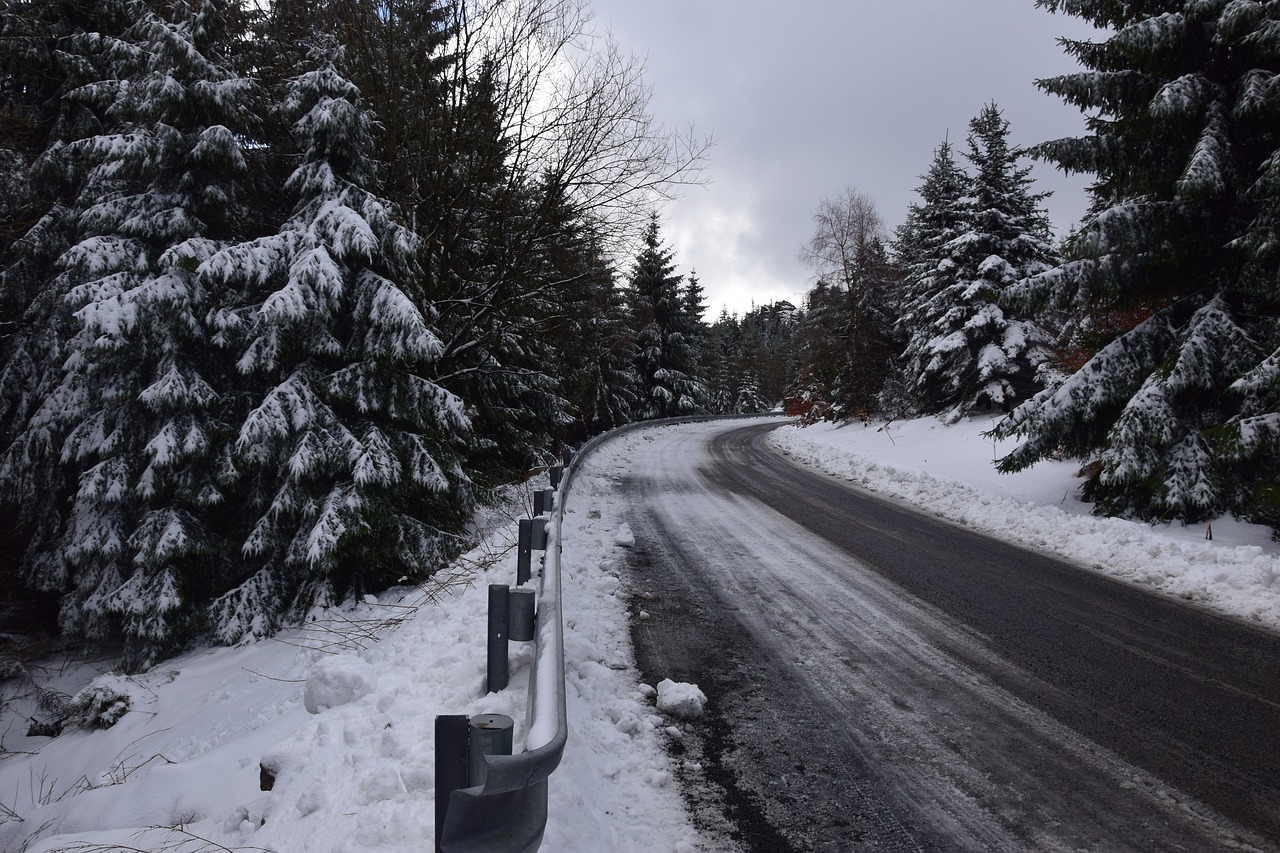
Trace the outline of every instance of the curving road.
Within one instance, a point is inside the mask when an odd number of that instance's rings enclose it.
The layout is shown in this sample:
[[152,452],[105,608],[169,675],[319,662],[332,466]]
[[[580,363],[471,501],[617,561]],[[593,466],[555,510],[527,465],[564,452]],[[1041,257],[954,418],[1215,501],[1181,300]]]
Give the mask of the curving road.
[[751,851],[1037,850],[1146,851],[1280,850],[1280,637],[1133,589],[1044,555],[995,541],[791,465],[762,441],[776,423],[745,425],[720,422],[643,431],[625,489],[631,500],[633,632],[640,666],[649,683],[665,678],[698,683],[711,699],[707,717],[681,743],[687,785],[704,825]]

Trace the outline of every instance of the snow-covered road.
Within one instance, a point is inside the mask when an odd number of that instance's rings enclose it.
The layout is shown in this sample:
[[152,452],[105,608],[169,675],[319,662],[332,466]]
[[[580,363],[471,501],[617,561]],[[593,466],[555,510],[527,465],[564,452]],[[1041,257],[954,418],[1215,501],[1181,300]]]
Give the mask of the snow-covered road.
[[[1265,816],[1277,789],[1264,759],[1236,768],[1249,736],[1219,738],[1201,730],[1214,712],[1243,715],[1248,733],[1278,732],[1274,692],[1214,659],[1246,656],[1239,643],[1273,638],[1098,578],[1030,552],[977,544],[978,537],[909,512],[855,509],[850,493],[830,480],[803,474],[760,446],[761,428],[712,423],[645,430],[623,438],[632,473],[626,483],[636,541],[630,580],[640,666],[649,682],[665,676],[698,683],[711,696],[707,717],[684,748],[697,762],[686,783],[703,791],[705,824],[751,849],[840,850],[1045,850],[1274,849],[1277,826]],[[1218,809],[1160,777],[1167,771],[1219,798]],[[1230,636],[1217,646],[1204,637],[1220,630]],[[1167,694],[1130,697],[1127,682],[1135,694],[1165,687]],[[1221,815],[1224,810],[1250,824],[1248,830]],[[1207,703],[1183,715],[1175,705]],[[973,579],[953,584],[953,576],[972,571]]]

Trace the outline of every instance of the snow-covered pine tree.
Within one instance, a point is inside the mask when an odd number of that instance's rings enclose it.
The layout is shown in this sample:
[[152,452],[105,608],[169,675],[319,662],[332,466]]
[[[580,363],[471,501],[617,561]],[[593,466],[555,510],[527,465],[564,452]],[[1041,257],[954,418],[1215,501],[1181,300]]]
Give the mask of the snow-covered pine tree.
[[742,328],[737,316],[730,313],[726,307],[722,307],[720,314],[710,328],[708,353],[710,357],[710,368],[708,374],[708,387],[710,395],[708,406],[709,414],[732,414],[738,395],[738,362],[742,353]]
[[1043,196],[1032,193],[1029,167],[1017,166],[1018,153],[1008,146],[1009,125],[995,104],[989,104],[971,121],[967,156],[974,168],[963,210],[963,231],[940,247],[935,241],[955,224],[951,214],[955,181],[945,149],[936,154],[924,189],[938,196],[936,206],[926,201],[912,227],[928,237],[908,252],[914,286],[903,318],[909,336],[904,356],[907,376],[924,411],[941,415],[946,422],[953,422],[973,411],[1006,411],[1043,385],[1043,367],[1049,362],[1051,338],[1032,318],[1010,314],[1002,304],[1003,293],[1019,280],[1046,271],[1055,260],[1046,217],[1040,205]]
[[733,409],[733,413],[742,414],[753,414],[765,412],[769,409],[770,405],[762,396],[759,380],[753,371],[748,370],[743,372],[739,385],[738,394]]
[[219,455],[228,429],[225,365],[205,333],[204,316],[222,297],[195,277],[196,266],[252,221],[246,201],[251,169],[241,142],[253,132],[252,85],[228,65],[236,37],[234,5],[225,0],[205,0],[198,9],[175,2],[164,19],[141,5],[124,37],[87,36],[111,72],[69,94],[92,108],[105,124],[100,133],[68,143],[60,153],[86,171],[72,206],[77,232],[59,261],[61,271],[49,289],[62,295],[76,320],[51,392],[24,423],[5,455],[4,480],[14,489],[28,489],[44,483],[44,471],[62,466],[76,486],[65,513],[42,519],[29,553],[34,585],[64,590],[60,620],[65,633],[93,640],[121,630],[126,641],[125,666],[139,668],[180,646],[192,633],[193,604],[227,568]]
[[906,217],[893,234],[892,251],[902,273],[902,308],[894,332],[906,349],[894,365],[885,387],[892,388],[893,408],[903,414],[916,414],[925,403],[916,396],[916,380],[922,372],[922,357],[931,338],[927,331],[931,317],[933,298],[952,282],[955,268],[950,249],[951,243],[964,232],[968,217],[965,202],[969,195],[969,177],[955,160],[950,142],[944,140],[933,152],[933,159],[915,191],[920,200],[907,206]]
[[945,141],[934,150],[933,159],[916,192],[921,201],[909,205],[906,218],[896,231],[892,247],[897,262],[903,274],[903,307],[897,326],[897,336],[906,342],[904,386],[910,387],[920,372],[919,358],[929,338],[925,337],[928,318],[927,309],[936,293],[945,288],[955,268],[949,246],[966,230],[967,218],[966,200],[969,194],[969,177],[955,161],[949,142]]
[[1019,470],[1060,451],[1100,462],[1087,490],[1102,511],[1155,519],[1198,519],[1229,510],[1280,525],[1280,372],[1280,305],[1276,299],[1280,260],[1280,5],[1242,0],[1121,4],[1099,0],[1038,0],[1039,6],[1084,18],[1110,34],[1099,42],[1067,42],[1067,49],[1087,70],[1043,81],[1039,86],[1090,113],[1088,136],[1041,144],[1037,154],[1070,171],[1095,173],[1092,211],[1072,241],[1068,261],[1019,288],[1024,299],[1120,318],[1138,314],[1060,387],[1043,392],[1017,408],[996,430],[1001,437],[1020,436],[1023,443],[999,462],[1002,470]]
[[609,430],[635,420],[635,407],[639,397],[639,379],[635,371],[634,337],[623,294],[616,285],[612,267],[605,262],[603,251],[595,241],[587,241],[583,260],[586,264],[582,280],[589,298],[582,304],[565,339],[558,342],[557,351],[564,388],[576,414],[576,421],[569,440],[580,440]]
[[695,269],[691,271],[681,291],[682,313],[681,329],[685,343],[689,349],[689,356],[694,366],[690,372],[699,378],[702,388],[702,397],[697,401],[699,410],[709,411],[711,393],[707,380],[710,374],[714,359],[711,351],[710,327],[704,319],[708,307],[705,301],[705,293]]
[[455,550],[472,505],[468,481],[457,463],[468,425],[460,400],[427,378],[442,346],[424,311],[414,234],[402,224],[391,204],[377,195],[377,164],[371,159],[373,120],[356,87],[341,74],[341,49],[319,36],[310,69],[292,80],[284,105],[302,162],[286,183],[295,209],[277,233],[222,249],[200,265],[201,280],[239,292],[238,304],[213,313],[220,341],[249,383],[251,398],[246,417],[237,425],[228,465],[243,503],[238,574],[207,607],[213,637],[227,643],[269,634],[281,619],[350,595],[383,588],[405,575],[424,576],[439,568]]
[[[75,321],[64,296],[74,281],[58,276],[57,261],[76,239],[77,213],[73,206],[86,170],[67,150],[68,144],[101,132],[104,105],[75,95],[80,88],[107,75],[109,63],[101,50],[102,43],[119,37],[134,20],[123,0],[60,4],[15,0],[0,8],[0,185],[6,189],[0,204],[0,450],[9,448],[26,430],[32,415],[57,389],[69,333]],[[68,485],[67,471],[58,464],[34,465],[0,459],[0,546],[10,553],[25,553],[24,559],[12,561],[0,575],[14,591],[28,583],[42,595],[62,592],[61,572],[42,573],[34,564],[54,548]]]
[[786,411],[810,423],[838,416],[832,412],[832,388],[844,363],[844,340],[847,335],[847,314],[844,310],[845,302],[842,290],[833,287],[821,276],[806,296],[805,308],[795,333],[795,346],[800,358],[795,383],[786,393]]
[[675,274],[671,250],[662,247],[658,217],[653,215],[645,232],[644,249],[637,255],[629,283],[628,291],[636,337],[636,366],[642,385],[638,411],[640,420],[700,413],[708,394],[705,383],[699,375],[696,354],[687,339],[691,319],[688,315],[688,305],[681,285],[683,277]]
[[100,125],[90,108],[67,94],[99,76],[93,41],[105,34],[118,37],[128,25],[125,3],[112,0],[74,4],[52,4],[27,0],[11,0],[0,7],[0,187],[0,257],[6,261],[0,271],[5,281],[0,291],[0,341],[14,333],[19,316],[47,278],[52,261],[29,242],[48,245],[50,238],[33,229],[67,193],[72,178],[66,163],[51,163],[50,150],[98,131]]

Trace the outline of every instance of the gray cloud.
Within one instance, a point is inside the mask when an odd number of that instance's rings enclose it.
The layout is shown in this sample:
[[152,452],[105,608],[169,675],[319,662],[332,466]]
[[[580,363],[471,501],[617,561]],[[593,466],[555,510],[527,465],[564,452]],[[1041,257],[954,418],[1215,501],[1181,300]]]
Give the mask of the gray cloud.
[[[993,99],[1010,122],[1013,144],[1030,144],[1083,132],[1080,112],[1035,88],[1033,80],[1076,70],[1056,43],[1057,37],[1088,38],[1092,33],[1082,21],[1037,10],[1032,0],[811,0],[787,4],[745,0],[589,0],[599,28],[610,31],[625,50],[646,57],[656,116],[676,129],[690,124],[715,136],[706,188],[693,188],[664,211],[665,231],[681,271],[697,270],[714,314],[724,305],[736,312],[783,297],[796,302],[809,285],[809,272],[795,257],[810,232],[810,214],[820,199],[853,184],[872,199],[890,229],[901,220],[935,148],[948,134],[957,151],[963,150],[969,119]],[[1064,232],[1084,214],[1086,177],[1065,178],[1046,164],[1035,165],[1036,188],[1055,192],[1048,205],[1055,228]]]

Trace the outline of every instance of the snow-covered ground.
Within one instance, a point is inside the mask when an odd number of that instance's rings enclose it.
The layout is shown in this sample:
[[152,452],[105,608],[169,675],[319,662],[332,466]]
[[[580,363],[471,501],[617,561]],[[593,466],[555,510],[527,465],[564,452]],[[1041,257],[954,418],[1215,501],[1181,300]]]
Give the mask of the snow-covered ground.
[[[38,715],[26,684],[6,683],[0,726],[0,851],[118,850],[175,851],[419,851],[431,849],[434,832],[434,719],[437,714],[505,713],[515,719],[517,750],[522,743],[531,645],[511,643],[511,685],[500,694],[484,694],[487,585],[515,581],[515,507],[504,518],[492,518],[486,544],[467,556],[445,582],[395,591],[329,614],[329,619],[247,647],[204,649],[166,661],[148,673],[130,678],[102,677],[132,696],[131,709],[109,730],[69,729],[56,738],[26,737],[28,715]],[[617,564],[629,537],[614,490],[627,462],[625,438],[600,450],[575,480],[565,519],[563,580],[569,743],[550,788],[550,820],[542,850],[569,853],[702,850],[677,790],[663,740],[680,736],[681,714],[689,714],[691,688],[676,686],[679,706],[662,715],[656,710],[657,686],[642,686],[636,673]],[[110,665],[105,661],[92,664],[50,664],[40,678],[45,688],[72,695]],[[259,763],[280,769],[272,792],[261,792]]]
[[1090,516],[1091,505],[1079,501],[1078,461],[1043,462],[1015,475],[999,474],[992,462],[1012,450],[1013,442],[994,442],[983,434],[995,424],[988,420],[972,420],[949,427],[932,418],[890,423],[821,424],[805,428],[787,426],[771,434],[770,441],[794,460],[957,522],[1073,561],[1106,574],[1274,630],[1280,630],[1280,544],[1271,540],[1270,529],[1222,517],[1209,525],[1159,525]]
[[[468,555],[443,582],[396,591],[331,613],[326,620],[251,646],[200,650],[165,662],[145,675],[110,679],[133,698],[131,708],[112,729],[69,729],[55,739],[25,736],[36,698],[17,681],[5,683],[0,720],[0,846],[4,851],[111,850],[180,851],[419,851],[429,848],[434,831],[434,717],[438,714],[504,713],[516,720],[517,749],[524,735],[524,697],[532,649],[513,643],[510,687],[498,695],[484,695],[486,585],[513,581],[517,509],[491,519],[485,545]],[[694,725],[705,697],[690,685],[640,685],[633,658],[618,562],[632,541],[617,489],[642,430],[612,440],[586,461],[566,506],[563,564],[569,740],[563,763],[551,779],[550,821],[543,847],[549,853],[712,850],[691,827],[664,743]],[[1280,628],[1280,552],[1264,529],[1219,519],[1207,543],[1204,528],[1157,527],[1093,517],[1075,497],[1075,464],[1050,462],[1013,477],[995,474],[990,461],[1003,450],[980,435],[990,424],[975,421],[949,428],[925,419],[888,426],[781,428],[771,439],[797,460],[957,520],[1272,628]],[[50,664],[41,681],[45,688],[72,695],[110,664]],[[263,760],[280,771],[272,792],[260,791],[259,764]]]

